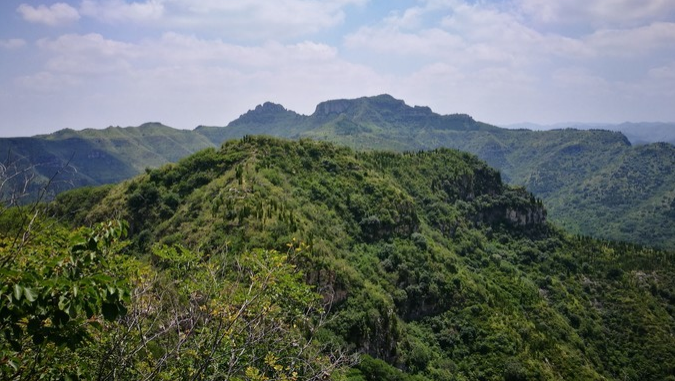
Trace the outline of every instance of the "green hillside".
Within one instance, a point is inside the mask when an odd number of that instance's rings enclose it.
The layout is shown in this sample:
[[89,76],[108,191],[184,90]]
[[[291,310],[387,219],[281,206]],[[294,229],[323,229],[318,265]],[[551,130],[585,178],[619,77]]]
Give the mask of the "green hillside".
[[0,156],[7,157],[8,153],[36,166],[38,177],[29,193],[33,195],[58,171],[63,169],[49,188],[52,195],[72,187],[113,183],[126,179],[148,168],[154,168],[206,147],[217,147],[226,140],[261,134],[295,139],[306,138],[329,141],[360,150],[380,149],[398,151],[430,150],[441,147],[454,148],[473,153],[500,171],[505,182],[525,187],[546,203],[550,219],[572,232],[606,239],[627,241],[675,250],[675,192],[675,174],[671,169],[675,164],[675,146],[662,143],[633,146],[622,133],[599,130],[563,130],[537,131],[504,129],[479,122],[465,114],[439,115],[427,107],[412,107],[388,95],[321,102],[312,115],[301,115],[269,102],[250,110],[226,127],[201,126],[192,131],[176,130],[156,124],[147,124],[138,128],[74,131],[65,130],[51,135],[32,138],[0,139]]
[[[30,184],[29,199],[35,199],[42,188],[53,178],[47,190],[50,198],[64,190],[83,186],[115,183],[134,176],[149,167],[157,167],[168,162],[173,162],[192,153],[212,145],[208,139],[190,131],[178,130],[156,123],[147,123],[137,127],[110,127],[103,130],[90,129],[81,131],[62,130],[52,134],[25,138],[0,138],[0,155],[3,159],[2,163],[13,163],[21,169],[29,167],[35,175]],[[23,186],[24,176],[16,178],[17,184],[7,184],[1,191]]]
[[[442,147],[454,148],[474,153],[500,171],[505,181],[511,184],[524,186],[546,202],[551,220],[573,232],[613,240],[620,240],[675,249],[675,193],[675,171],[675,146],[663,143],[633,146],[622,133],[600,130],[562,130],[538,131],[502,129],[479,122],[466,115],[439,115],[424,107],[412,107],[387,95],[350,100],[338,100],[321,103],[311,116],[288,118],[290,112],[280,107],[253,110],[224,128],[212,130],[211,138],[214,143],[247,134],[251,125],[253,131],[282,137],[326,140],[358,149],[427,150]],[[249,124],[259,114],[265,114],[254,124]],[[279,118],[272,117],[271,113],[277,113]],[[268,123],[265,130],[260,123]]]
[[[543,204],[526,190],[502,184],[500,174],[472,155],[449,149],[411,153],[361,152],[311,140],[289,141],[258,136],[225,143],[221,149],[208,149],[115,186],[97,191],[77,190],[61,194],[51,208],[56,216],[73,224],[89,224],[115,217],[128,219],[131,242],[125,252],[171,280],[150,295],[177,294],[180,305],[209,310],[215,290],[229,290],[251,261],[250,252],[264,264],[270,257],[257,249],[287,253],[286,259],[302,273],[302,279],[321,295],[329,313],[327,321],[312,312],[307,321],[326,323],[310,337],[332,359],[342,358],[334,353],[361,353],[359,362],[345,373],[326,373],[325,378],[357,380],[657,380],[675,378],[675,257],[670,253],[576,237],[562,232],[547,222]],[[218,378],[230,357],[212,357],[205,351],[216,327],[204,320],[205,328],[184,341],[185,352],[177,351],[160,373],[174,377],[193,368],[200,355],[212,360],[202,370],[204,378]],[[300,337],[286,330],[269,332],[275,345],[248,359],[254,367],[239,379],[254,379],[260,368],[269,379],[275,379],[275,364],[283,354],[266,361],[270,352],[284,354],[300,345]],[[168,354],[159,348],[130,355],[123,346],[114,354],[139,373]],[[287,303],[303,303],[294,292],[301,285],[288,285],[266,295],[282,297],[267,302],[268,311],[292,311]],[[162,322],[149,328],[145,336],[172,343],[161,332]],[[153,299],[132,300],[127,305],[132,316]],[[208,268],[222,275],[209,279]],[[158,319],[153,306],[147,319]],[[250,274],[254,286],[261,279]],[[232,350],[218,346],[225,356]],[[290,354],[285,364],[294,363]]]
[[675,123],[659,122],[646,122],[636,123],[627,122],[619,124],[605,124],[597,123],[593,124],[587,123],[560,123],[553,125],[542,125],[531,123],[523,123],[506,126],[508,128],[523,128],[533,130],[546,130],[568,128],[580,129],[584,130],[593,129],[600,129],[612,131],[618,131],[624,134],[630,141],[634,145],[654,143],[666,143],[675,144]]

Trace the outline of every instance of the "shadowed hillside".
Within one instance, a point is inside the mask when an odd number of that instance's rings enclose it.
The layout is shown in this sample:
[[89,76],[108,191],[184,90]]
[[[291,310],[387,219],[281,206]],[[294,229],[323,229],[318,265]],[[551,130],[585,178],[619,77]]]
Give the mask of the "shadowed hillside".
[[[103,130],[88,129],[83,131],[63,130],[47,135],[43,135],[27,138],[0,138],[0,157],[3,163],[14,163],[21,168],[31,168],[32,178],[27,200],[33,200],[50,179],[54,179],[46,190],[48,199],[64,190],[83,186],[115,183],[139,174],[146,168],[159,166],[168,162],[172,162],[211,145],[207,138],[189,131],[178,130],[156,123],[146,123],[139,127],[110,127]],[[24,178],[20,177],[14,187],[21,187]],[[13,184],[7,184],[6,190]]]

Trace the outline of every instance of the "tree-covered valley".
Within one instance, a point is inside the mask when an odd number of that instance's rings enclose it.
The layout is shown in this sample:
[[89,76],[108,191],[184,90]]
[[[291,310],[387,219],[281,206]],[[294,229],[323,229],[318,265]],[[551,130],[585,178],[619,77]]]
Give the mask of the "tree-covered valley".
[[[33,203],[0,210],[0,301],[0,368],[4,379],[67,379],[398,380],[675,380],[675,259],[672,252],[631,244],[597,240],[568,232],[549,221],[546,201],[526,188],[505,184],[506,170],[496,171],[476,156],[448,148],[399,152],[353,149],[313,139],[288,140],[247,136],[198,152],[115,185],[80,188],[61,193],[51,203]],[[619,134],[588,132],[608,140],[617,151],[626,148]],[[496,128],[482,124],[468,132],[489,140]],[[579,142],[559,148],[583,158],[587,148]],[[656,144],[635,155],[650,157],[670,148]],[[550,152],[554,142],[542,138],[537,149]],[[588,164],[577,171],[596,173],[602,181],[602,172]],[[502,157],[528,156],[524,149]],[[445,131],[450,136],[459,136],[459,128]],[[470,123],[466,116],[450,116],[465,123]],[[521,136],[546,136],[524,131]],[[617,169],[628,163],[614,160]]]
[[[192,131],[176,130],[154,122],[131,128],[110,127],[104,130],[64,131],[30,138],[0,138],[0,154],[4,163],[28,169],[32,180],[28,199],[36,199],[48,183],[46,198],[75,187],[115,183],[140,173],[146,168],[154,168],[208,147],[218,147],[225,141],[248,135],[262,134],[294,139],[307,138],[330,141],[359,150],[385,149],[398,152],[424,150],[446,147],[473,153],[500,171],[505,182],[525,187],[545,202],[550,220],[576,234],[674,249],[675,214],[675,147],[668,143],[632,145],[622,133],[600,130],[576,130],[572,129],[545,131],[509,130],[479,122],[465,114],[439,115],[427,107],[412,107],[388,95],[347,100],[334,100],[320,103],[312,115],[300,115],[272,102],[260,105],[223,127],[201,126]],[[19,185],[27,176],[18,176]]]

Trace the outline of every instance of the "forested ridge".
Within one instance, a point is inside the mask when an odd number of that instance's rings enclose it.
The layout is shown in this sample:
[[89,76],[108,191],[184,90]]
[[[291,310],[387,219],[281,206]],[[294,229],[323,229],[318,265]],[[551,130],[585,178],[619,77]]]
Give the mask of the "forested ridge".
[[6,379],[202,379],[269,380],[273,379],[400,380],[675,380],[675,259],[673,253],[631,244],[602,241],[567,233],[549,222],[544,202],[522,188],[503,184],[501,174],[473,155],[447,148],[411,152],[360,151],[306,139],[294,141],[248,136],[202,151],[114,186],[78,189],[60,194],[52,204],[3,209],[0,215],[2,287],[0,291],[0,366]]
[[675,145],[663,143],[633,146],[623,134],[611,131],[570,129],[546,131],[512,130],[500,128],[478,121],[465,114],[439,115],[427,107],[411,106],[388,95],[352,99],[331,100],[318,104],[313,115],[302,115],[270,102],[259,105],[223,127],[201,126],[192,131],[176,130],[158,123],[147,123],[139,127],[110,127],[104,130],[62,131],[53,134],[26,138],[0,138],[0,158],[6,167],[16,166],[24,169],[32,180],[24,202],[37,199],[41,191],[46,189],[46,199],[64,190],[82,186],[115,183],[139,174],[146,168],[154,168],[208,147],[219,147],[223,142],[250,134],[263,134],[295,139],[306,138],[329,141],[359,150],[389,150],[397,152],[454,148],[473,153],[500,171],[506,183],[525,187],[546,203],[550,219],[571,232],[606,239],[625,241],[675,250],[675,191]]

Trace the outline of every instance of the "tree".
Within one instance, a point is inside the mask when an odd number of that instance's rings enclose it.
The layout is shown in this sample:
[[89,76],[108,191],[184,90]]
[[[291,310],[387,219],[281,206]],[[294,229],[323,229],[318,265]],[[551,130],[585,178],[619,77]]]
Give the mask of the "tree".
[[129,314],[115,325],[109,337],[101,342],[99,352],[102,356],[99,379],[184,379],[315,380],[324,379],[356,360],[335,346],[315,341],[315,336],[325,322],[327,312],[323,307],[323,299],[303,282],[302,274],[290,263],[288,255],[297,255],[304,247],[291,246],[286,254],[271,250],[254,250],[237,255],[235,260],[227,262],[222,255],[209,257],[180,246],[155,246],[152,251],[153,268],[149,266],[138,272]]
[[[128,300],[129,289],[124,277],[117,277],[119,254],[126,244],[123,240],[126,230],[126,224],[119,221],[103,222],[92,229],[81,229],[72,233],[49,220],[34,220],[31,235],[19,242],[11,233],[9,237],[3,229],[0,233],[0,373],[7,379],[31,379],[51,374],[75,378],[85,371],[75,359],[77,350],[92,338],[94,331],[101,328],[104,321],[113,321],[126,312],[125,304]],[[16,208],[9,217],[25,211]],[[5,220],[4,226],[12,225]]]

